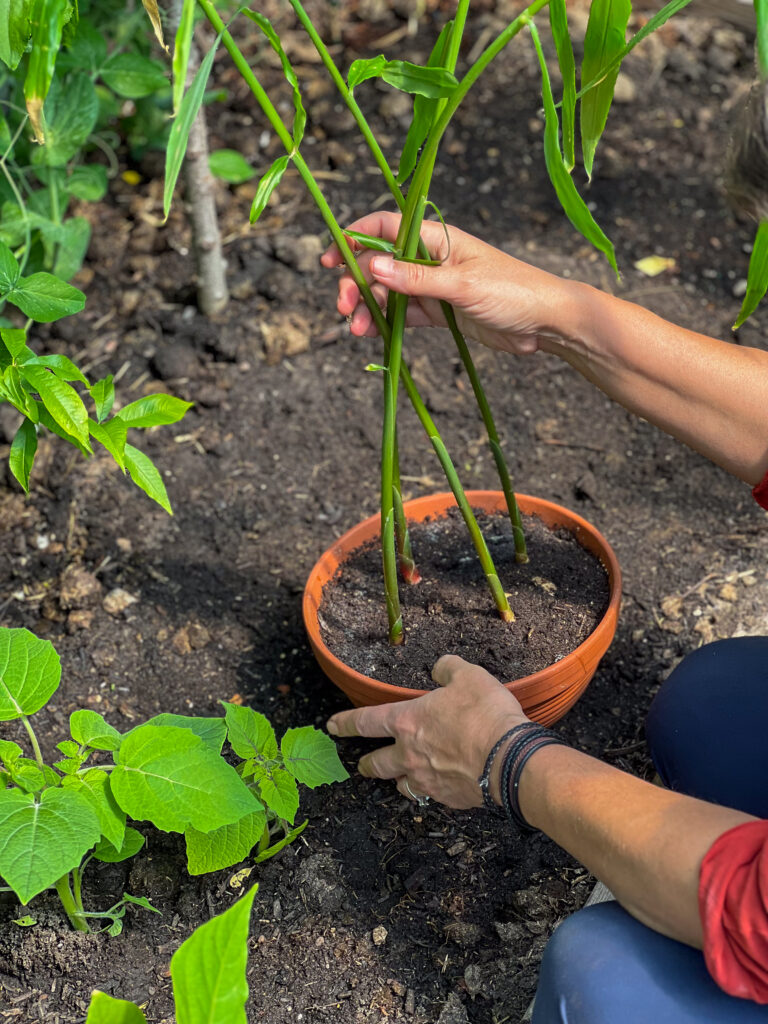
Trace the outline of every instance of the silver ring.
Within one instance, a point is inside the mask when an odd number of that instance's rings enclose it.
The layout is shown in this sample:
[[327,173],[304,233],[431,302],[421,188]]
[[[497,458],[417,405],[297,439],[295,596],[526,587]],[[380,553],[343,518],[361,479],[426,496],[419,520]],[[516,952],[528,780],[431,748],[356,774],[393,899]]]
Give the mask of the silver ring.
[[418,795],[413,792],[410,786],[407,778],[404,778],[404,784],[407,791],[411,798],[421,807],[427,806],[431,798],[427,795]]

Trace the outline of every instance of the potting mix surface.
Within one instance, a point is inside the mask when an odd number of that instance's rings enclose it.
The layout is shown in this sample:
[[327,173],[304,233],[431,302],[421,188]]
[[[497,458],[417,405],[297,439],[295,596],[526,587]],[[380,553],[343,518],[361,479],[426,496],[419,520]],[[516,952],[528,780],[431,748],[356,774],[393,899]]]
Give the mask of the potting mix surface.
[[[233,300],[224,314],[207,321],[195,311],[188,226],[180,202],[162,226],[162,152],[119,157],[142,180],[112,178],[107,200],[82,207],[95,226],[86,267],[76,281],[88,294],[85,312],[33,332],[36,351],[65,351],[99,374],[115,373],[123,403],[164,387],[196,404],[182,423],[148,434],[145,447],[163,473],[176,514],[168,518],[101,456],[86,461],[54,439],[43,440],[28,499],[8,480],[5,457],[16,426],[6,404],[0,409],[0,613],[5,626],[24,626],[53,641],[63,660],[62,686],[37,723],[46,753],[52,758],[73,710],[92,707],[123,732],[158,712],[221,715],[220,700],[237,700],[264,712],[278,728],[322,723],[348,702],[319,672],[310,654],[301,622],[301,592],[311,565],[340,534],[377,510],[381,378],[363,368],[381,355],[378,342],[353,338],[335,311],[335,276],[316,267],[322,224],[296,175],[289,171],[257,227],[247,228],[255,183],[218,189]],[[169,957],[192,930],[258,881],[250,944],[248,1021],[359,1024],[392,1020],[416,1024],[519,1022],[534,992],[541,953],[556,923],[582,905],[594,882],[583,868],[541,835],[521,835],[488,814],[408,804],[392,785],[358,777],[353,768],[370,741],[344,741],[339,750],[353,777],[346,783],[304,793],[300,813],[310,824],[295,844],[242,879],[236,868],[190,879],[182,838],[145,829],[147,846],[127,865],[90,864],[85,877],[85,906],[103,910],[125,891],[150,898],[162,916],[131,907],[120,938],[75,934],[54,899],[43,895],[24,910],[5,894],[0,905],[0,1019],[17,1022],[82,1023],[92,987],[142,1003],[152,1024],[173,1019]],[[752,44],[738,31],[693,15],[675,20],[631,54],[597,159],[588,202],[617,247],[622,282],[568,225],[544,172],[538,67],[529,40],[516,40],[469,95],[447,136],[432,194],[447,219],[528,261],[623,295],[691,328],[730,338],[754,229],[731,214],[718,184],[733,112],[752,75]],[[570,506],[595,524],[615,547],[625,579],[617,636],[585,694],[557,727],[577,746],[641,777],[653,774],[643,740],[643,717],[660,682],[685,653],[717,637],[768,630],[767,519],[741,483],[614,404],[554,358],[503,356],[474,348],[518,490]],[[262,3],[296,52],[301,80],[314,97],[304,150],[342,221],[361,215],[378,202],[383,187],[370,172],[371,160],[284,4]],[[424,331],[407,339],[406,358],[467,487],[491,490],[498,485],[480,421],[450,337]],[[429,0],[416,37],[407,35],[407,5],[345,0],[309,5],[341,66],[381,51],[422,62],[453,3]],[[262,170],[278,153],[242,84],[222,53],[213,74],[228,96],[209,109],[213,148],[235,148]],[[399,445],[406,498],[447,489],[430,446],[403,397]],[[395,160],[411,103],[371,81],[356,92]],[[490,0],[473,4],[467,53],[523,6]],[[254,32],[246,48],[268,86],[284,89],[281,72]],[[768,312],[761,308],[733,342],[764,346]],[[649,279],[634,264],[652,254],[675,260],[673,269]],[[22,730],[10,722],[2,736],[24,743]],[[37,922],[29,928],[12,923],[26,913]],[[644,22],[642,2],[633,16],[634,31]]]

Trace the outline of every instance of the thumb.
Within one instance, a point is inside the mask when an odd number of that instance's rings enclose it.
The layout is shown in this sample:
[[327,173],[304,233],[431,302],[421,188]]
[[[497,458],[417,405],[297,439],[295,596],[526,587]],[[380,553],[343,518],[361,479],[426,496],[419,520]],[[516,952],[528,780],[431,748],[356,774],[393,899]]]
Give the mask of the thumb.
[[440,300],[448,300],[455,298],[456,284],[456,276],[453,269],[445,266],[432,267],[396,259],[388,255],[377,255],[370,260],[370,268],[375,280],[392,290],[409,296],[428,297]]

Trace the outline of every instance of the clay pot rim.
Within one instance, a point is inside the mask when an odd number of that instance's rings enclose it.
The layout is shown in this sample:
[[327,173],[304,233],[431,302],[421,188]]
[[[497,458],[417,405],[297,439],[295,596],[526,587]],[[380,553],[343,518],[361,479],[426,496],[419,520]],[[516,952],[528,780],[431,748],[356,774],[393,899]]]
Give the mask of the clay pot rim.
[[[582,544],[585,538],[592,543],[583,545],[600,559],[608,575],[610,594],[608,606],[595,628],[581,644],[558,661],[534,673],[503,683],[517,698],[536,705],[558,704],[568,696],[569,688],[551,680],[552,669],[556,666],[561,672],[573,666],[574,670],[585,667],[582,656],[604,634],[609,634],[605,647],[609,645],[616,625],[621,597],[621,569],[612,547],[600,531],[576,512],[548,500],[525,494],[515,494],[522,512],[539,516],[546,524],[566,527]],[[380,516],[376,513],[349,529],[324,552],[313,567],[304,590],[302,608],[305,625],[315,654],[326,661],[357,687],[362,687],[378,695],[383,703],[416,698],[432,691],[401,686],[372,678],[353,669],[333,654],[322,639],[318,621],[318,613],[322,588],[332,577],[350,552],[380,533]],[[414,498],[404,504],[408,519],[419,523],[431,515],[439,515],[450,507],[456,507],[456,500],[450,491]],[[507,508],[501,491],[466,491],[470,504],[488,511],[498,511]]]

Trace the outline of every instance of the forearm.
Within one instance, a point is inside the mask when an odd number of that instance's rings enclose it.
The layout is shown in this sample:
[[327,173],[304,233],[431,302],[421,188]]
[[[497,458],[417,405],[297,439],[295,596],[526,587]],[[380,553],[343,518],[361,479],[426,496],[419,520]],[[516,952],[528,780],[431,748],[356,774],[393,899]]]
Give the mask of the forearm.
[[539,348],[557,354],[613,399],[685,443],[752,486],[758,483],[768,469],[768,352],[727,343],[675,326],[645,309],[583,285],[574,285],[564,309],[565,322],[557,338],[543,338]]
[[702,932],[697,899],[700,865],[708,849],[723,832],[754,818],[741,812],[709,804],[647,783],[570,748],[552,745],[537,750],[529,759],[523,771],[519,789],[520,809],[528,822],[551,837],[607,885],[628,912],[657,931],[690,945],[702,947]]

